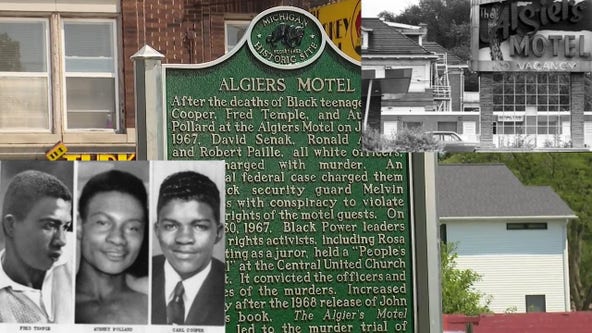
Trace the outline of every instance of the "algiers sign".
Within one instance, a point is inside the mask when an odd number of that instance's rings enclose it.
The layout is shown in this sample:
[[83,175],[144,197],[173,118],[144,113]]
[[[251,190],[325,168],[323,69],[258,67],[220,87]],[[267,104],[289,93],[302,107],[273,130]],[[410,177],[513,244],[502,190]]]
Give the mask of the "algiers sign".
[[472,29],[473,69],[480,71],[553,71],[586,72],[591,70],[592,50],[592,0],[536,0],[526,1],[508,0],[502,1],[472,0]]

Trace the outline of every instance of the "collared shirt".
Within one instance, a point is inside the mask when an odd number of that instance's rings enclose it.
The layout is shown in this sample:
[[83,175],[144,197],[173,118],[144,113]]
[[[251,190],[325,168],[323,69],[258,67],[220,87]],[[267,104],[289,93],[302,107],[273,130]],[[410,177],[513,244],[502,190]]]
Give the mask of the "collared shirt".
[[192,303],[204,282],[211,269],[211,260],[208,264],[202,271],[184,280],[180,276],[174,269],[166,259],[164,266],[165,282],[165,295],[167,304],[174,298],[174,290],[178,282],[182,281],[184,289],[183,299],[185,307],[185,320],[186,320]]
[[[72,277],[68,254],[64,253],[46,272],[41,289],[35,289],[18,283],[12,280],[6,273],[2,264],[5,253],[4,249],[0,251],[0,299],[3,303],[0,312],[0,321],[25,323],[44,322],[70,323],[73,322],[73,315],[71,302],[72,290]],[[26,309],[30,310],[28,314],[22,311]]]

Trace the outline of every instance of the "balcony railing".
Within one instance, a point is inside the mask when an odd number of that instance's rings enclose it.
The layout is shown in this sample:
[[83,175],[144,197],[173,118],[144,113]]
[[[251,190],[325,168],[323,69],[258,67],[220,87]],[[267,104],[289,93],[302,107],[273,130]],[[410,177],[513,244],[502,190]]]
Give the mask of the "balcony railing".
[[433,91],[434,99],[439,100],[450,100],[451,98],[451,90],[450,86],[446,85],[436,85],[432,87]]

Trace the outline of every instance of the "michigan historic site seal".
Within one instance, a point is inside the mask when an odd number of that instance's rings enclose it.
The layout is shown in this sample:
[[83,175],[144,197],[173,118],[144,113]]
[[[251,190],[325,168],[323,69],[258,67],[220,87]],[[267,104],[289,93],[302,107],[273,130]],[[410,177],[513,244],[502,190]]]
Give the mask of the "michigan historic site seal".
[[281,69],[294,69],[303,67],[313,62],[321,55],[325,45],[325,41],[321,27],[310,13],[295,7],[278,7],[262,13],[256,17],[250,31],[248,42],[250,49],[259,60],[270,66]]

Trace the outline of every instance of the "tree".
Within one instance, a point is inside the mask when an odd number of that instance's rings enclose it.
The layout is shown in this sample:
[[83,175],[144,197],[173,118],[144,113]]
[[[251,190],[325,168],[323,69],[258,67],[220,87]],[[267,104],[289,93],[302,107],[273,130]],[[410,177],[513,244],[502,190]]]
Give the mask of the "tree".
[[441,261],[442,295],[442,311],[446,314],[457,314],[474,315],[491,312],[488,307],[491,299],[484,294],[473,289],[474,284],[481,279],[480,275],[474,271],[469,269],[458,269],[456,266],[456,260],[458,256],[456,252],[456,244],[452,243],[447,244],[441,243],[440,249]]
[[592,196],[592,154],[564,153],[478,153],[476,154],[464,154],[448,155],[441,163],[504,163],[525,185],[550,186],[562,198],[573,211],[578,218],[569,222],[567,233],[568,240],[570,293],[573,309],[578,310],[589,310],[592,303],[592,206],[589,201]]
[[[427,39],[436,42],[446,48],[451,49],[455,47],[464,46],[470,49],[470,7],[470,2],[466,0],[448,0],[444,1],[434,0],[420,0],[419,5],[414,5],[409,7],[399,15],[395,16],[392,20],[401,23],[416,25],[423,23],[427,24]],[[468,60],[467,57],[462,59]]]
[[20,59],[20,51],[19,42],[11,39],[7,33],[2,33],[0,36],[0,50],[3,50],[3,56],[0,60],[0,71],[18,71],[22,70]]
[[[413,5],[407,8],[400,14],[396,16],[388,12],[381,12],[378,17],[384,17],[386,20],[405,24],[418,25],[421,23],[427,24],[427,40],[436,42],[461,59],[466,61],[470,60],[471,53],[470,34],[470,1],[466,0],[420,0],[419,5]],[[468,71],[465,74],[465,89],[468,91],[478,91],[478,81],[476,73],[472,73]]]
[[378,13],[377,17],[379,18],[383,18],[387,21],[394,21],[395,17],[395,15],[391,12],[385,10]]

